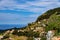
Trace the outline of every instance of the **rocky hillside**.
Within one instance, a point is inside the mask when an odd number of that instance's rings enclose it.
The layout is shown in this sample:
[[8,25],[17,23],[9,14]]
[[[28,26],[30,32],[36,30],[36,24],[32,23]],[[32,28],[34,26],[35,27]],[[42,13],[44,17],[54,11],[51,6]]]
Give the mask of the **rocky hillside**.
[[[27,39],[25,40],[33,40],[33,36],[35,38],[41,38],[41,40],[46,40],[46,35],[49,30],[55,30],[56,32],[55,31],[55,36],[60,35],[60,7],[58,8],[56,8],[49,10],[37,18],[36,22],[29,23],[26,27],[19,29],[21,28],[14,28],[6,30],[5,29],[2,33],[2,29],[0,33],[3,37],[2,40],[6,39],[7,40],[10,38],[14,39],[15,40],[23,40]],[[21,35],[23,37],[22,39],[21,39]],[[15,37],[16,37],[17,38],[15,38]],[[23,38],[24,38],[26,38],[24,39]]]
[[49,10],[45,13],[37,18],[36,22],[40,21],[41,22],[45,22],[42,20],[46,20],[45,24],[47,24],[47,26],[52,27],[60,28],[60,24],[59,26],[60,22],[60,7],[58,8],[57,8]]

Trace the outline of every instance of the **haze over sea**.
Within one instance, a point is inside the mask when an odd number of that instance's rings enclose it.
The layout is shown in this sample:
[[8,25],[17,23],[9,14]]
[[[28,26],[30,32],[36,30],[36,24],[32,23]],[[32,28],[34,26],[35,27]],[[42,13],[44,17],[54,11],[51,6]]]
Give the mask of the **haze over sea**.
[[17,28],[22,28],[26,26],[26,24],[0,24],[0,30],[2,30],[14,28],[16,27]]

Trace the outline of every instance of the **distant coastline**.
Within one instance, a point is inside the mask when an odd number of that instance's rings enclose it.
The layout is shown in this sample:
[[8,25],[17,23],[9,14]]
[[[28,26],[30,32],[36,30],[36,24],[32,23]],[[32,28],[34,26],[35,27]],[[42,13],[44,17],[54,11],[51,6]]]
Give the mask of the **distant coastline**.
[[26,26],[26,24],[0,24],[0,30],[4,30],[13,28],[17,27],[15,28],[22,28]]

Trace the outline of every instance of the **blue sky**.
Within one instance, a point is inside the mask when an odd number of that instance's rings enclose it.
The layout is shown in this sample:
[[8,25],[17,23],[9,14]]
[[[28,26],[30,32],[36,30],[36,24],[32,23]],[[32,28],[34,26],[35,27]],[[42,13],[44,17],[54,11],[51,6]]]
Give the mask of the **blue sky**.
[[37,17],[45,12],[50,9],[57,8],[55,7],[60,7],[60,0],[0,0],[0,24],[26,24],[32,22],[34,22],[37,18]]

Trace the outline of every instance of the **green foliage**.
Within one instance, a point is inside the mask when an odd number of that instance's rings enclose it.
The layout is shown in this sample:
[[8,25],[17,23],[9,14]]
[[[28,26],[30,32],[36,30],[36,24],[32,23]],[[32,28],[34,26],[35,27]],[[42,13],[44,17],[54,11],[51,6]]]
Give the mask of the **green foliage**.
[[52,15],[51,16],[48,21],[48,26],[46,27],[46,31],[51,30],[56,30],[57,31],[55,35],[60,35],[60,16],[56,15],[58,13],[54,12],[56,13]]
[[9,38],[9,34],[5,35],[2,39],[5,39]]
[[42,37],[41,40],[46,40],[46,37]]
[[30,31],[26,33],[26,36],[31,37],[33,36],[33,32],[31,31]]
[[28,37],[28,39],[26,40],[34,40],[33,37]]
[[39,32],[34,32],[33,36],[35,37],[39,37],[40,32],[39,34]]
[[37,22],[44,19],[48,19],[51,15],[55,14],[55,12],[60,12],[60,7],[58,8],[57,8],[49,10],[42,15],[39,16],[36,21]]

